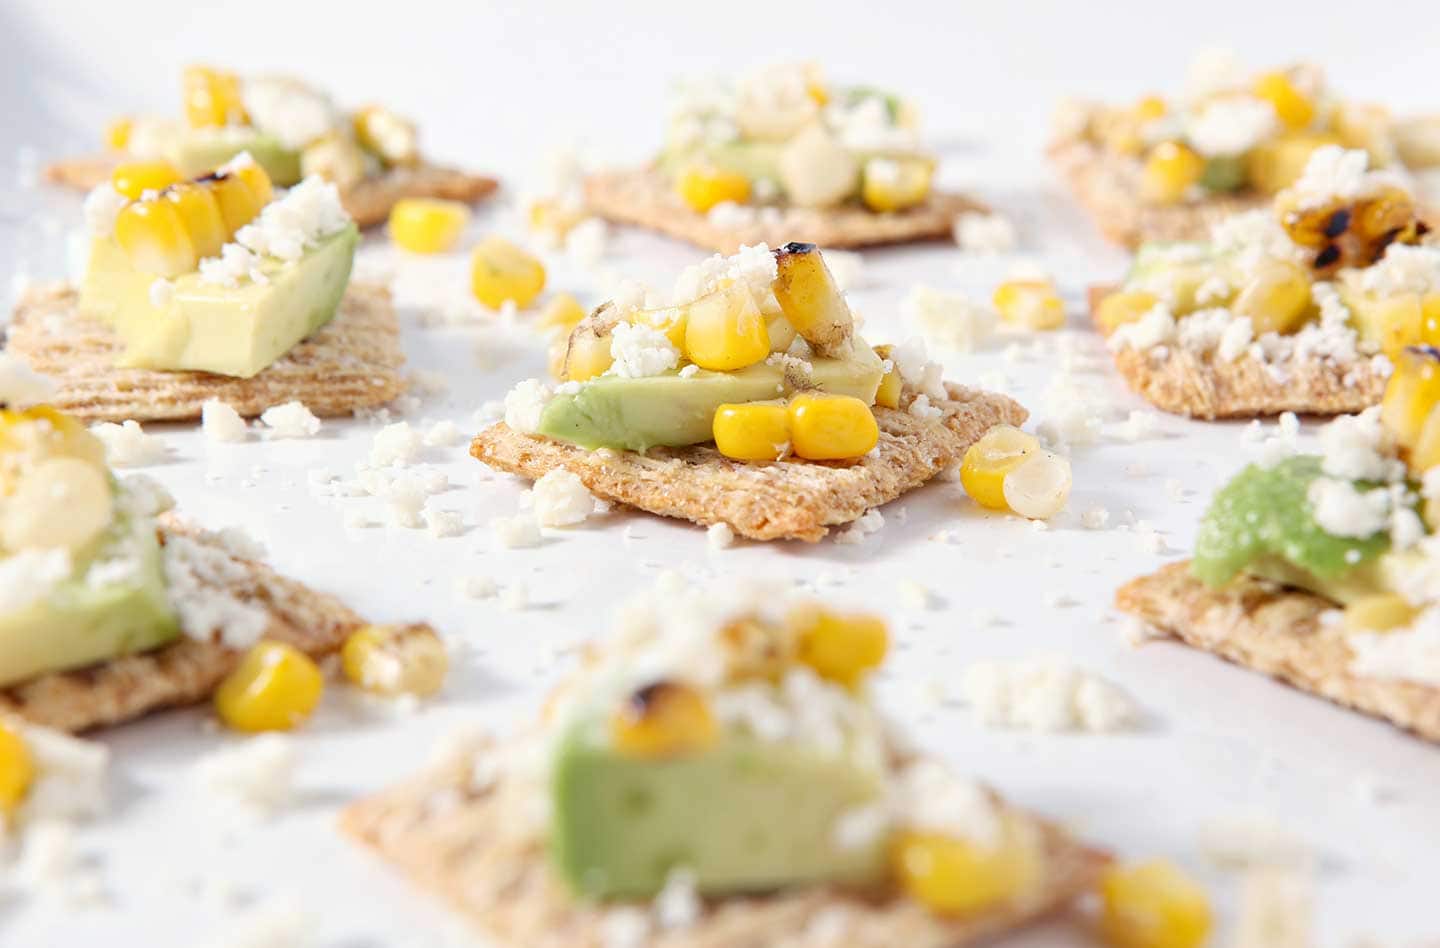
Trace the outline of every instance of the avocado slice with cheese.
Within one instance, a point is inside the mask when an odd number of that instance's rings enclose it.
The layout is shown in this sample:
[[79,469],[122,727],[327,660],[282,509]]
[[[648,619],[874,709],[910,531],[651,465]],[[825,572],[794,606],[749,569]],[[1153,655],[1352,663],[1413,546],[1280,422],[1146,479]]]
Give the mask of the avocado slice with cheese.
[[188,128],[180,134],[172,146],[171,159],[184,177],[193,178],[208,174],[246,151],[265,171],[275,185],[288,188],[302,178],[300,152],[285,147],[276,137],[248,127]]

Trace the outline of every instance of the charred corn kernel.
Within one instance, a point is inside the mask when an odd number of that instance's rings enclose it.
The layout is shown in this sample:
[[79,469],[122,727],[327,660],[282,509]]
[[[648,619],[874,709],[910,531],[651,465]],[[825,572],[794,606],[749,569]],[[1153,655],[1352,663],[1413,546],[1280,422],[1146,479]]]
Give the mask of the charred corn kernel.
[[[883,375],[876,394],[876,404],[881,407],[893,409],[898,409],[903,388],[903,381],[897,367],[891,362],[891,366]],[[891,360],[891,353],[894,347],[887,345],[874,347],[876,354],[883,360]]]
[[111,183],[115,190],[131,201],[139,200],[147,191],[158,192],[182,179],[179,171],[170,162],[158,161],[125,162],[115,167],[111,175]]
[[914,207],[924,202],[929,195],[934,166],[925,159],[900,159],[878,158],[867,161],[863,170],[861,196],[867,207],[879,213],[894,212]]
[[1345,628],[1351,632],[1381,632],[1410,625],[1419,612],[1418,608],[1410,604],[1404,597],[1397,594],[1389,593],[1366,596],[1349,603],[1344,610]]
[[1158,860],[1133,865],[1113,867],[1105,872],[1100,881],[1101,909],[1100,927],[1107,943],[1115,948],[1197,948],[1206,941],[1212,926],[1210,905],[1205,891],[1168,862]]
[[125,151],[128,147],[134,126],[134,120],[129,115],[112,120],[106,127],[104,137],[107,148],[114,151]]
[[622,755],[647,759],[673,757],[701,752],[713,746],[720,730],[706,697],[693,687],[677,682],[659,682],[636,691],[614,711],[610,721],[610,736],[615,750]]
[[789,416],[787,406],[782,402],[756,402],[740,404],[722,404],[715,412],[712,428],[714,441],[721,454],[732,459],[746,461],[773,461],[785,454],[790,445]]
[[1004,478],[1041,447],[1036,438],[1013,426],[1001,425],[991,429],[968,449],[963,457],[960,472],[961,482],[967,494],[980,505],[989,509],[1002,510],[1008,509],[1004,491]]
[[323,677],[319,668],[306,654],[288,644],[263,640],[249,650],[237,666],[220,684],[214,695],[215,708],[222,721],[233,729],[246,732],[289,730],[306,720],[317,706],[323,691]]
[[1036,451],[1029,454],[1015,467],[1003,476],[1001,487],[1005,505],[1015,513],[1030,519],[1045,520],[1060,512],[1067,503],[1072,484],[1071,463],[1064,457],[1048,451]]
[[1137,321],[1156,306],[1159,301],[1155,295],[1144,291],[1122,291],[1112,292],[1102,299],[1096,308],[1096,318],[1106,335],[1122,326]]
[[[26,742],[17,729],[4,721],[0,721],[0,818],[12,816],[25,798],[36,777],[37,769]],[[5,819],[0,819],[0,824],[4,823]]]
[[253,160],[241,160],[230,163],[227,174],[238,177],[244,182],[261,208],[270,203],[274,197],[273,183],[262,165]]
[[567,335],[588,315],[584,308],[572,294],[560,293],[551,298],[542,311],[536,322],[537,327],[546,331],[560,331]]
[[371,105],[362,108],[355,113],[353,120],[353,128],[356,139],[360,145],[377,156],[387,165],[411,165],[418,161],[418,135],[415,125],[392,111],[376,105]]
[[1269,259],[1240,291],[1230,306],[1238,314],[1250,317],[1257,335],[1267,332],[1290,333],[1298,330],[1306,320],[1312,308],[1311,281],[1309,275],[1300,265],[1288,260]]
[[479,242],[472,255],[471,284],[473,294],[481,303],[492,309],[499,309],[505,302],[512,302],[521,309],[528,307],[543,291],[546,279],[546,271],[539,259],[501,237],[493,236]]
[[731,371],[761,362],[769,356],[771,349],[767,321],[748,289],[739,285],[731,285],[719,289],[691,303],[687,308],[683,352],[694,363],[704,369],[716,371]]
[[1414,347],[1403,350],[1386,387],[1382,402],[1381,416],[1383,425],[1391,434],[1402,449],[1412,448],[1417,442],[1428,418],[1435,413],[1440,402],[1440,350],[1427,347]]
[[1408,236],[1408,231],[1414,228],[1416,220],[1416,207],[1412,196],[1403,188],[1387,187],[1357,203],[1353,210],[1349,230],[1365,241],[1373,245],[1381,241],[1390,242],[1399,237]]
[[862,457],[877,445],[879,432],[878,425],[871,407],[861,399],[846,395],[805,393],[794,397],[788,407],[791,447],[793,454],[808,460],[844,460]]
[[391,626],[367,625],[354,632],[346,639],[341,651],[341,670],[350,682],[368,691],[388,696],[409,695],[425,697],[435,694],[443,687],[449,667],[448,655],[444,645],[433,630],[424,625]]
[[397,201],[389,214],[389,231],[392,241],[401,248],[414,253],[429,254],[447,252],[455,246],[470,219],[470,208],[461,202],[424,198],[411,198]]
[[187,182],[173,185],[164,192],[163,199],[173,204],[192,243],[196,256],[201,259],[218,256],[221,248],[231,236],[220,210],[218,202],[210,189],[199,183]]
[[797,659],[822,678],[850,687],[859,685],[869,673],[883,662],[889,648],[889,634],[885,621],[877,616],[862,614],[838,614],[819,606],[807,605],[795,609],[787,616],[786,624],[797,645]]
[[1007,837],[998,846],[986,847],[971,841],[935,832],[904,831],[898,834],[892,845],[891,858],[894,874],[907,894],[933,913],[944,916],[962,916],[980,911],[1016,897],[1032,884],[1037,870],[1037,858],[1021,840]]
[[1338,138],[1328,133],[1290,133],[1260,143],[1248,154],[1246,162],[1247,179],[1264,194],[1274,195],[1293,184],[1300,176],[1314,151],[1327,144],[1338,144]]
[[572,332],[568,341],[562,376],[568,381],[582,382],[601,375],[609,369],[613,363],[611,348],[612,339],[609,331],[601,332],[592,327],[581,325]]
[[226,227],[232,235],[255,218],[265,205],[262,195],[251,186],[241,174],[227,173],[209,180],[209,188],[216,200]]
[[693,164],[682,171],[676,185],[678,194],[690,208],[700,213],[706,213],[720,203],[729,202],[740,204],[748,202],[751,194],[751,182],[744,174]]
[[172,277],[194,270],[198,262],[196,252],[179,211],[174,203],[164,200],[135,201],[125,206],[117,216],[114,231],[115,239],[136,269],[163,277]]
[[1289,75],[1282,71],[1272,71],[1261,75],[1255,82],[1254,93],[1257,97],[1270,103],[1281,123],[1291,129],[1301,129],[1309,126],[1315,118],[1316,110],[1314,102],[1294,85]]
[[1199,181],[1204,171],[1205,165],[1204,159],[1186,146],[1173,142],[1164,142],[1152,149],[1144,164],[1141,181],[1141,196],[1147,203],[1165,205],[1179,203]]
[[203,66],[190,66],[181,73],[185,115],[190,126],[195,128],[245,124],[247,119],[241,95],[239,78],[232,73]]
[[997,312],[1005,321],[1033,330],[1051,330],[1063,326],[1065,319],[1064,304],[1052,284],[1046,281],[1010,280],[1000,284],[993,293],[992,302]]

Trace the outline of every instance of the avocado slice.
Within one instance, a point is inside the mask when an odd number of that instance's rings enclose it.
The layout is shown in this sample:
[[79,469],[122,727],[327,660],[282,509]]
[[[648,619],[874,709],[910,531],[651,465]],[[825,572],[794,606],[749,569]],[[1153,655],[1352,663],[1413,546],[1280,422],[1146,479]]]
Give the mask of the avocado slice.
[[186,129],[173,146],[172,161],[186,178],[193,178],[208,174],[243,152],[248,152],[277,186],[290,187],[302,178],[300,153],[282,145],[277,138],[250,128],[218,128]]
[[694,873],[697,890],[705,895],[768,891],[782,886],[815,883],[878,884],[887,874],[885,833],[870,844],[844,848],[836,840],[835,824],[844,814],[877,801],[883,792],[883,775],[864,766],[844,752],[832,754],[790,743],[767,743],[731,735],[703,754],[656,760],[624,757],[605,747],[596,728],[580,728],[563,740],[552,762],[550,855],[557,874],[576,894],[593,898],[650,898],[661,890],[671,869],[682,868]]
[[555,395],[543,412],[536,433],[591,449],[604,448],[642,452],[654,446],[680,447],[712,441],[713,417],[720,404],[764,401],[791,392],[811,389],[854,396],[872,405],[883,373],[883,364],[868,346],[857,343],[853,359],[813,359],[810,371],[763,363],[730,372],[699,371],[686,378],[675,373],[643,378],[602,376],[581,384],[577,392]]
[[1249,179],[1248,165],[1244,155],[1224,155],[1210,157],[1205,163],[1199,183],[1204,188],[1212,192],[1225,192],[1237,190],[1247,184]]
[[204,371],[244,378],[255,375],[332,319],[347,287],[359,232],[352,223],[289,263],[267,258],[260,267],[267,280],[230,287],[202,282],[197,272],[175,278],[171,298],[163,306],[152,302],[150,290],[156,277],[135,270],[120,247],[111,238],[94,239],[80,294],[80,307],[83,314],[112,325],[127,347],[119,362],[122,367]]
[[[177,639],[181,629],[167,598],[161,550],[151,518],[131,516],[121,509],[85,561],[77,565],[73,577],[60,583],[48,596],[18,611],[0,617],[0,688],[15,684],[43,674],[84,667],[105,660],[157,648]],[[111,564],[122,560],[132,566],[116,571]]]

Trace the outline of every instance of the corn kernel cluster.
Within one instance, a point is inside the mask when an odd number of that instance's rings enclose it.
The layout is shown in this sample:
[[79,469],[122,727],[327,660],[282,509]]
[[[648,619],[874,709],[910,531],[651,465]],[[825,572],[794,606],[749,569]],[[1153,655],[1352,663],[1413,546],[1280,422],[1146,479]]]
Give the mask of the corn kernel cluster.
[[1043,449],[1036,438],[1012,426],[1003,425],[993,428],[967,450],[960,468],[961,483],[969,496],[983,507],[996,510],[1007,510],[1032,519],[1047,519],[1060,511],[1068,500],[1071,484],[1070,464],[1065,458]]
[[745,461],[777,460],[788,452],[806,460],[821,461],[849,460],[865,455],[878,444],[879,430],[873,411],[865,402],[852,396],[817,393],[795,395],[788,403],[778,401],[720,405],[715,414],[712,429],[717,448],[725,457]]

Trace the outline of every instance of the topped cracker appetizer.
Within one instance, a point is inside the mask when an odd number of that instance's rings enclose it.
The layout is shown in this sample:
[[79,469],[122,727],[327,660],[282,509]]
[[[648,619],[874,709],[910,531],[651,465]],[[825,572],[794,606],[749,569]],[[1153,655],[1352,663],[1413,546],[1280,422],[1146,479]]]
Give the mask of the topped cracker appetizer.
[[1020,425],[1027,412],[1010,398],[946,383],[919,344],[874,348],[859,336],[848,304],[814,244],[789,243],[773,251],[761,244],[687,268],[668,297],[628,283],[624,295],[599,307],[570,331],[555,372],[565,381],[553,389],[535,378],[521,383],[506,397],[506,419],[477,435],[471,454],[492,467],[537,480],[554,469],[568,469],[600,498],[707,525],[725,524],[736,533],[758,540],[789,538],[811,541],[924,483],[963,457],[967,448],[997,424]]
[[688,85],[667,127],[665,145],[657,159],[645,168],[596,174],[585,180],[585,201],[594,212],[613,221],[647,227],[723,253],[733,253],[743,245],[779,245],[795,234],[825,247],[855,247],[949,237],[958,214],[983,208],[966,198],[932,188],[937,159],[922,148],[915,109],[894,94],[869,87],[851,87],[828,84],[813,65],[783,65],[760,69],[735,81]]
[[1440,348],[1416,347],[1404,350],[1380,406],[1335,420],[1319,433],[1323,454],[1270,458],[1245,469],[1217,494],[1201,525],[1193,560],[1136,580],[1119,591],[1117,604],[1169,635],[1342,704],[1388,720],[1431,741],[1440,741],[1440,468]]
[[772,590],[718,589],[707,595],[685,587],[660,590],[625,608],[620,626],[548,700],[537,724],[501,745],[473,738],[419,777],[350,807],[342,826],[505,944],[535,948],[755,945],[947,948],[987,941],[1063,907],[1100,879],[1109,857],[1077,842],[1062,828],[1005,803],[995,792],[954,774],[945,764],[901,745],[873,702],[866,684],[889,647],[886,624],[875,616],[846,614]]
[[244,152],[253,156],[277,186],[288,187],[311,175],[325,178],[338,186],[345,209],[362,229],[384,221],[397,200],[424,197],[474,202],[495,191],[495,180],[430,163],[419,150],[417,129],[411,121],[379,105],[369,105],[350,113],[340,109],[326,92],[289,76],[244,76],[208,66],[191,66],[182,72],[183,118],[125,117],[113,121],[105,132],[106,154],[63,160],[45,169],[50,181],[85,190],[112,179],[136,181],[139,188],[158,189],[175,181],[205,175]]
[[245,152],[208,174],[194,179],[118,180],[97,186],[85,202],[91,249],[81,286],[44,286],[31,289],[19,303],[8,330],[7,351],[59,381],[54,406],[89,421],[199,418],[206,400],[221,399],[243,415],[258,415],[270,406],[297,400],[319,415],[339,415],[386,403],[403,391],[398,325],[387,288],[349,282],[359,232],[331,183],[308,177],[284,193],[275,190],[265,169]]
[[1129,386],[1165,411],[1208,419],[1270,415],[1285,412],[1332,414],[1359,411],[1379,402],[1392,362],[1407,345],[1440,343],[1440,252],[1404,183],[1388,171],[1366,171],[1367,153],[1327,145],[1313,153],[1302,176],[1265,208],[1236,213],[1215,223],[1208,241],[1156,242],[1142,245],[1123,286],[1091,290],[1092,312]]
[[1440,117],[1395,119],[1381,106],[1345,100],[1326,84],[1322,70],[1309,63],[1251,74],[1227,55],[1197,57],[1184,95],[1173,101],[1151,94],[1126,107],[1070,102],[1057,114],[1050,156],[1074,193],[1107,238],[1132,248],[1148,241],[1202,240],[1223,217],[1261,206],[1298,179],[1314,151],[1328,145],[1365,150],[1376,167],[1417,169],[1440,166]]

